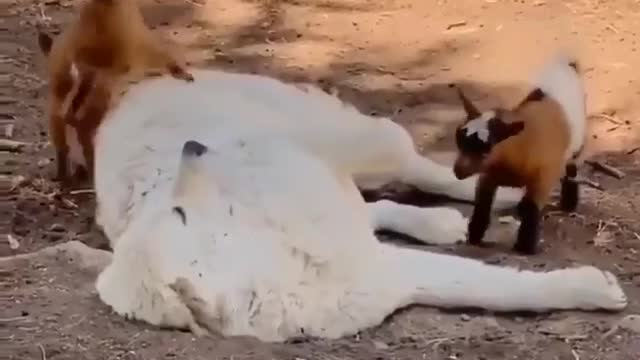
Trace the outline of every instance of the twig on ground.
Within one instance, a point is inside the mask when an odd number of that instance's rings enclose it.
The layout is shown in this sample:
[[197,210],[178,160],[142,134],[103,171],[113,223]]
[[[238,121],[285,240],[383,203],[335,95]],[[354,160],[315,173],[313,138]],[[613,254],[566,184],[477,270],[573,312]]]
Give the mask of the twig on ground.
[[61,201],[67,208],[72,209],[77,209],[79,206],[77,204],[70,200],[65,198],[64,197]]
[[627,155],[630,155],[640,150],[640,145],[639,147],[635,147],[631,149],[626,152]]
[[431,345],[433,350],[437,350],[438,347],[445,342],[446,342],[452,339],[451,338],[443,337],[444,338],[440,338],[432,339],[428,341],[424,344],[426,346]]
[[27,146],[29,144],[22,142],[6,139],[0,139],[0,151],[19,152],[21,152],[23,147]]
[[68,193],[71,195],[87,194],[91,194],[95,193],[95,190],[93,189],[80,189],[78,190],[73,190]]
[[447,30],[449,30],[456,27],[459,27],[467,25],[467,21],[463,20],[455,22],[454,22],[450,24],[447,26]]
[[0,323],[7,323],[17,321],[22,321],[27,319],[27,317],[25,316],[16,316],[18,317],[4,318],[0,318]]
[[25,177],[21,175],[16,175],[18,176],[13,176],[11,179],[11,186],[9,190],[9,192],[13,191],[21,185],[26,181],[26,178]]
[[206,5],[206,0],[185,0],[186,2],[196,6],[202,6]]
[[18,240],[11,234],[7,234],[7,240],[9,244],[9,246],[11,250],[15,250],[19,248],[20,246],[20,244]]
[[39,350],[40,348],[41,356],[41,360],[47,360],[46,352],[45,351],[44,347],[40,344],[38,344]]
[[10,123],[5,125],[4,134],[7,139],[13,138],[14,129],[15,125],[12,123]]
[[624,122],[612,116],[600,113],[598,114],[594,114],[590,116],[604,119],[614,124],[619,125],[623,125],[624,123]]
[[608,24],[608,25],[604,27],[608,29],[609,29],[616,34],[620,33],[619,32],[619,30],[611,24]]
[[602,191],[604,191],[605,190],[600,183],[597,182],[586,178],[579,177],[574,180],[574,181],[579,184],[588,186],[595,189]]
[[40,3],[39,6],[39,20],[44,23],[48,23],[53,19],[45,14],[45,5],[44,3]]
[[571,352],[575,360],[580,360],[580,356],[579,355],[575,349],[571,349]]
[[561,337],[560,339],[566,343],[567,342],[581,340],[585,340],[589,338],[589,335],[580,334],[576,334],[574,335],[569,335]]
[[595,170],[600,171],[606,174],[616,178],[618,179],[622,179],[626,174],[622,171],[616,168],[598,161],[590,160],[585,160],[585,163],[592,167]]

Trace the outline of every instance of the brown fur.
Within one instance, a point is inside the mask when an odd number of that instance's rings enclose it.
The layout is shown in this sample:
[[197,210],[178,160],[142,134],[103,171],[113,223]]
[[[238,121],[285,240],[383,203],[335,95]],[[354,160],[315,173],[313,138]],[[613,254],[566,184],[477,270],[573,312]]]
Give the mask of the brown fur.
[[[38,39],[41,50],[47,57],[49,82],[49,102],[48,106],[50,134],[57,155],[57,176],[59,180],[67,181],[68,144],[65,131],[66,125],[75,125],[84,154],[89,155],[93,153],[92,144],[93,134],[102,120],[111,100],[110,84],[118,78],[125,75],[153,71],[167,71],[177,78],[193,82],[193,77],[178,62],[174,56],[155,34],[146,26],[135,0],[90,0],[81,6],[75,19],[63,33],[54,40],[41,32]],[[90,158],[85,157],[89,174],[92,174],[92,154]],[[77,70],[77,77],[73,77],[71,72],[74,65]],[[78,113],[84,105],[84,110]]]
[[[482,239],[489,225],[491,207],[496,190],[499,186],[518,187],[525,187],[525,194],[517,208],[522,221],[514,249],[523,254],[535,254],[539,234],[540,212],[548,201],[552,190],[562,177],[561,205],[564,210],[573,211],[577,205],[579,194],[575,178],[577,169],[574,162],[575,154],[572,159],[566,160],[566,152],[570,144],[570,130],[561,106],[556,100],[544,95],[539,89],[533,91],[513,110],[494,109],[496,115],[487,121],[488,140],[478,143],[479,138],[458,137],[467,129],[458,128],[456,132],[457,140],[460,150],[454,166],[455,175],[461,179],[477,173],[481,174],[476,191],[475,208],[469,224],[468,243],[475,245],[483,245]],[[481,116],[479,111],[459,92],[469,121]]]
[[512,111],[504,111],[500,117],[506,122],[522,121],[525,125],[523,130],[517,135],[509,138],[496,145],[483,163],[481,170],[486,176],[491,177],[498,186],[514,186],[526,188],[526,195],[532,197],[540,209],[546,204],[552,190],[564,173],[565,165],[564,154],[569,145],[570,133],[561,107],[556,101],[547,97],[541,101],[533,101],[525,102]]

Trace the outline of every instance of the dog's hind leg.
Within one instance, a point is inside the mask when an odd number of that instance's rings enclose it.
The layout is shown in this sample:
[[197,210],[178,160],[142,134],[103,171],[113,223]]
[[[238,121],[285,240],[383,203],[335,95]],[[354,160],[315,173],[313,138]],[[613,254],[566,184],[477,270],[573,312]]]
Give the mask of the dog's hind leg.
[[378,265],[381,271],[371,274],[370,282],[382,286],[399,289],[410,297],[411,303],[448,308],[470,307],[502,312],[507,311],[526,311],[541,312],[565,309],[594,310],[598,309],[621,310],[627,306],[627,298],[614,275],[608,272],[589,266],[560,269],[547,272],[531,271],[486,264],[480,261],[452,255],[438,254],[412,249],[401,248],[391,245],[381,244],[384,248],[384,264]]
[[[362,132],[362,139],[358,139],[362,145],[353,146],[346,158],[359,156],[358,160],[363,166],[355,172],[355,181],[360,189],[372,189],[396,181],[412,185],[425,192],[444,195],[454,199],[473,202],[475,197],[475,192],[478,176],[474,176],[463,180],[456,179],[451,166],[443,165],[419,154],[416,150],[412,139],[407,131],[401,126],[388,119],[375,119],[375,122]],[[494,203],[494,209],[499,209],[515,207],[522,197],[523,193],[521,189],[507,188],[500,188],[497,192]]]

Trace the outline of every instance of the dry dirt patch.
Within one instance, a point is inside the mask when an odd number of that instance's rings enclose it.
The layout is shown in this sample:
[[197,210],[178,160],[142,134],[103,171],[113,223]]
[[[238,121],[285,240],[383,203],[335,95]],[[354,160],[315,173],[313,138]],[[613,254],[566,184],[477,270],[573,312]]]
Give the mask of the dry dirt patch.
[[[104,237],[93,227],[93,195],[84,193],[61,198],[56,184],[49,181],[53,168],[43,112],[45,83],[35,35],[35,25],[43,23],[53,32],[69,19],[73,3],[66,0],[11,0],[0,18],[0,134],[27,143],[21,152],[1,152],[2,172],[15,186],[9,193],[9,202],[0,208],[0,216],[19,247],[0,241],[0,256],[30,255],[0,262],[1,307],[0,337],[10,359],[41,359],[43,350],[48,359],[551,359],[639,359],[640,334],[622,325],[613,333],[607,333],[624,316],[640,313],[640,228],[638,224],[640,151],[630,152],[640,144],[639,113],[640,80],[637,30],[640,4],[632,0],[512,1],[488,0],[396,0],[392,1],[338,0],[221,0],[217,1],[143,0],[145,16],[150,24],[188,49],[188,58],[198,65],[265,74],[286,79],[310,80],[340,88],[342,96],[364,112],[392,116],[410,130],[420,148],[444,161],[451,155],[433,153],[451,149],[451,129],[460,113],[456,98],[445,85],[458,80],[482,106],[513,103],[526,91],[525,82],[532,69],[558,46],[573,49],[582,60],[589,97],[589,111],[593,116],[589,153],[627,173],[621,181],[583,168],[581,174],[600,183],[606,192],[586,188],[577,217],[549,213],[545,228],[544,254],[529,258],[514,257],[505,245],[491,251],[461,247],[436,250],[483,258],[491,262],[541,269],[576,264],[593,264],[618,274],[631,302],[624,314],[568,313],[534,316],[498,316],[468,312],[443,313],[433,309],[411,308],[392,317],[384,325],[338,341],[315,340],[294,344],[264,344],[248,338],[195,339],[188,333],[162,330],[116,317],[99,301],[92,286],[97,270],[109,254],[82,247],[77,241],[95,248],[105,247]],[[83,260],[87,255],[99,262]]]

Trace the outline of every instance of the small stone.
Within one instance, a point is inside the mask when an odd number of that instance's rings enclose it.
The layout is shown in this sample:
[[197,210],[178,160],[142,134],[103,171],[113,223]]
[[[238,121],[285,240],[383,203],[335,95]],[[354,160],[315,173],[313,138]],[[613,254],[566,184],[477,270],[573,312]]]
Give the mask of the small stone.
[[633,314],[632,315],[628,315],[622,318],[614,327],[622,329],[635,333],[640,334],[640,314]]
[[577,318],[569,317],[567,318],[561,319],[544,323],[539,326],[538,331],[541,334],[564,337],[567,336],[572,336],[577,334],[581,334],[585,332],[584,326],[584,320]]
[[499,223],[502,224],[510,224],[519,223],[519,221],[512,216],[503,216],[499,217]]
[[461,316],[461,320],[467,322],[471,320],[471,317],[470,316],[466,314],[462,314]]
[[377,340],[373,340],[373,344],[376,349],[381,350],[385,350],[389,348],[389,345],[384,342]]
[[492,317],[483,317],[482,320],[483,320],[486,327],[489,328],[500,328],[500,326],[496,318]]
[[52,242],[60,240],[63,238],[64,234],[57,232],[50,232],[46,234],[47,239]]
[[52,225],[51,226],[49,230],[51,231],[58,232],[63,232],[66,230],[64,226],[62,224],[56,223]]

